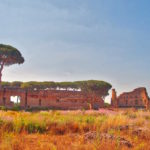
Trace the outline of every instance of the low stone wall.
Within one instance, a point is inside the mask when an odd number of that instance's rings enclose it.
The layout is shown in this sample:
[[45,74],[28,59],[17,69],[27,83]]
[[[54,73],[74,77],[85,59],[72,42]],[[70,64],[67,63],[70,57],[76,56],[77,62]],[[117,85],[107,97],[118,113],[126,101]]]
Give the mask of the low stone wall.
[[0,89],[0,106],[7,106],[5,107],[12,108],[14,105],[14,103],[10,101],[10,97],[13,96],[19,96],[21,101],[20,102],[20,106],[23,108],[31,108],[36,107],[43,108],[62,109],[66,110],[77,109],[99,109],[100,107],[104,107],[104,102],[102,98],[98,96],[94,95],[95,96],[79,91],[71,91],[51,90],[30,90],[18,89],[10,88],[6,88],[4,89]]

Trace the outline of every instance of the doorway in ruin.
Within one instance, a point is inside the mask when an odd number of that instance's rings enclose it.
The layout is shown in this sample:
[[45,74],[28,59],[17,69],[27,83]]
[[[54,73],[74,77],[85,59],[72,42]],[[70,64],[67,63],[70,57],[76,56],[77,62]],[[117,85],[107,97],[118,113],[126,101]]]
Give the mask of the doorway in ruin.
[[21,97],[19,96],[11,96],[10,98],[10,102],[14,102],[12,103],[17,104],[19,105],[21,101]]

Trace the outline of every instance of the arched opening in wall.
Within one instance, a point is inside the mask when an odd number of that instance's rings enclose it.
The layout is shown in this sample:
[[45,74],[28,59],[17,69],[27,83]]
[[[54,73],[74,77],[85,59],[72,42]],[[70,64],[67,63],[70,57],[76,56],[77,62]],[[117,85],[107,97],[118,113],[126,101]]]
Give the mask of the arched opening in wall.
[[21,97],[19,96],[10,96],[10,102],[13,102],[15,104],[20,104],[21,100]]

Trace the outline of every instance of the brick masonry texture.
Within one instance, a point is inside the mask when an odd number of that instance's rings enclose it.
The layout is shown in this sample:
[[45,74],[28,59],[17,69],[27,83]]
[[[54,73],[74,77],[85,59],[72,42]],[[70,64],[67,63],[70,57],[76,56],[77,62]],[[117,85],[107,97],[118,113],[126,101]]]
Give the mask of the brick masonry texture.
[[142,108],[149,108],[150,104],[150,100],[148,96],[146,88],[142,87],[140,88],[138,88],[130,92],[125,92],[121,94],[121,95],[117,97],[117,95],[115,89],[112,89],[112,94],[111,105],[114,107],[125,107],[123,108],[127,107]]
[[76,91],[48,90],[32,90],[16,89],[12,89],[6,88],[4,89],[0,89],[0,106],[4,106],[10,108],[14,107],[14,103],[10,101],[10,97],[13,96],[19,96],[20,98],[20,107],[25,109],[26,108],[36,108],[34,107],[43,108],[47,108],[58,109],[67,110],[86,109],[99,109],[100,107],[104,107],[104,101],[101,96],[99,96],[82,92],[83,91]]

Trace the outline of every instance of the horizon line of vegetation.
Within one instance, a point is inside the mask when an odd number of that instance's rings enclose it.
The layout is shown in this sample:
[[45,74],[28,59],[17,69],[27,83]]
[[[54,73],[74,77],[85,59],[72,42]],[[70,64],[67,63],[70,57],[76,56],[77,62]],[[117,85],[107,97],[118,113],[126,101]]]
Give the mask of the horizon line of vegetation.
[[45,81],[41,82],[39,81],[35,81],[23,82],[19,81],[9,82],[2,82],[2,87],[5,88],[14,87],[14,88],[31,89],[60,89],[62,88],[67,90],[71,89],[78,90],[76,89],[81,89],[81,91],[88,92],[93,92],[99,94],[97,95],[101,94],[102,96],[106,96],[108,95],[108,91],[112,88],[112,85],[109,83],[104,81],[96,80],[87,80],[85,81],[81,81],[67,82],[63,82]]

